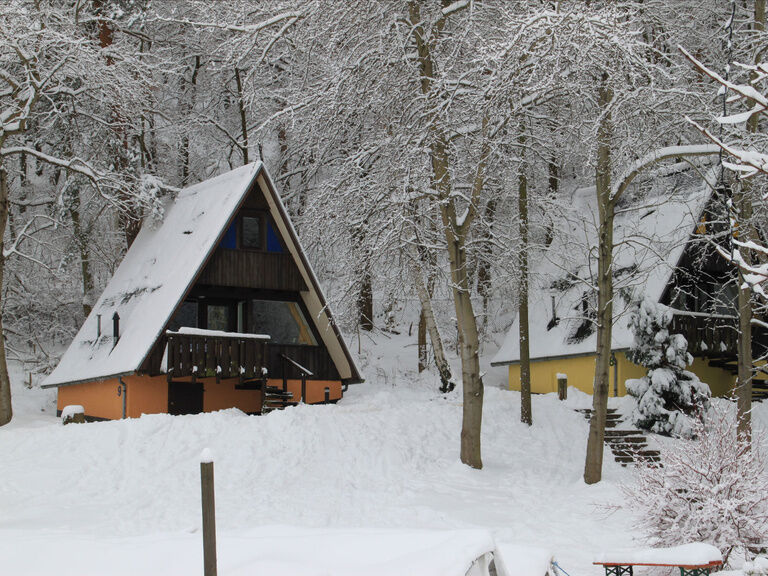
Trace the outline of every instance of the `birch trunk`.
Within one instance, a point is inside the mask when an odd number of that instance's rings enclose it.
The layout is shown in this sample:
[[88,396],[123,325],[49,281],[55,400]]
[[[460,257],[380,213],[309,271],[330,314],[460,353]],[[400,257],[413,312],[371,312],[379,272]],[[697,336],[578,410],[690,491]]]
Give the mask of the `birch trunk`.
[[[527,168],[524,157],[520,166],[518,195],[519,227],[520,240],[519,271],[520,278],[519,287],[519,307],[518,311],[519,323],[520,369],[521,397],[521,422],[532,425],[530,360],[529,317],[528,295],[529,291],[528,266],[528,184],[526,172]],[[521,152],[524,156],[525,136],[521,135],[519,139],[521,145]]]
[[[5,341],[3,332],[2,311],[2,306],[0,306],[0,426],[7,424],[12,420],[12,408],[11,387],[6,358]],[[9,190],[6,170],[3,164],[3,158],[0,156],[0,289],[3,285],[4,268],[5,262],[3,240],[9,212]]]
[[493,247],[491,229],[494,222],[497,206],[496,200],[492,198],[486,203],[484,214],[484,219],[486,227],[483,231],[484,239],[480,247],[480,255],[477,272],[477,291],[482,300],[482,322],[483,332],[487,331],[489,303],[492,281],[491,263],[493,258]]
[[609,389],[609,368],[611,349],[613,315],[612,311],[613,285],[612,271],[613,241],[614,202],[611,196],[611,156],[610,151],[612,132],[611,117],[609,108],[613,95],[608,83],[607,75],[603,74],[599,95],[599,106],[604,113],[598,132],[598,143],[596,177],[596,189],[599,217],[597,283],[598,298],[597,309],[597,343],[592,415],[590,421],[584,476],[586,484],[593,484],[601,481],[607,404]]
[[[751,288],[745,284],[742,272],[740,268],[737,273],[738,289],[737,305],[739,322],[738,341],[737,379],[736,394],[737,402],[738,434],[751,440],[751,418],[753,369],[751,323],[752,317]],[[753,211],[751,196],[751,181],[744,181],[735,202],[738,213],[737,220],[740,224],[738,231],[741,236],[740,240],[749,241],[754,239],[751,222]],[[765,0],[755,0],[753,29],[761,33],[765,28],[766,4]],[[753,114],[747,122],[747,130],[751,135],[759,131],[759,114]],[[749,101],[749,107],[753,106],[755,102]]]
[[361,288],[358,297],[358,302],[359,322],[360,328],[367,331],[371,331],[374,327],[373,316],[373,301],[372,278],[369,270],[367,270],[368,258],[366,254],[365,269],[362,274]]
[[72,195],[68,204],[68,210],[73,226],[73,232],[77,246],[80,262],[83,299],[82,305],[84,317],[87,318],[92,309],[94,285],[93,276],[90,263],[89,244],[89,230],[83,228],[80,211],[81,204],[79,187],[75,187],[72,191]]
[[[201,67],[201,60],[199,55],[195,55],[191,78],[187,83],[183,75],[180,80],[180,91],[184,94],[186,85],[188,82],[190,92],[184,99],[182,108],[186,117],[191,117],[195,102],[196,81]],[[189,184],[190,178],[190,144],[189,131],[185,130],[181,138],[180,146],[181,164],[181,186],[185,187]]]
[[[458,330],[459,350],[462,368],[463,406],[460,459],[464,464],[477,469],[482,468],[481,449],[481,438],[483,387],[479,362],[479,339],[476,319],[470,297],[470,289],[466,257],[466,229],[474,215],[475,205],[470,203],[465,220],[459,225],[453,196],[448,149],[448,139],[436,118],[429,126],[430,136],[431,185],[437,196],[436,207],[439,211],[448,255]],[[410,21],[418,59],[421,93],[429,100],[433,99],[432,82],[435,72],[430,43],[441,34],[446,22],[444,16],[437,21],[428,35],[422,24],[419,3],[413,0],[408,4]],[[486,150],[485,149],[478,164],[473,191],[473,198],[484,183]],[[483,120],[484,130],[487,126],[487,120]]]
[[234,77],[236,82],[236,86],[238,99],[238,104],[239,118],[241,126],[241,140],[239,146],[243,160],[243,165],[249,164],[249,142],[247,122],[247,114],[245,105],[241,75],[240,71],[236,66],[234,69]]
[[[433,346],[434,358],[441,382],[440,391],[444,393],[452,391],[455,387],[452,377],[450,366],[445,357],[443,342],[435,318],[429,290],[425,283],[417,262],[413,260],[411,267],[412,278],[421,304],[421,313],[419,331],[421,340],[421,325],[423,320],[424,331],[428,332]],[[421,368],[421,349],[419,361]]]

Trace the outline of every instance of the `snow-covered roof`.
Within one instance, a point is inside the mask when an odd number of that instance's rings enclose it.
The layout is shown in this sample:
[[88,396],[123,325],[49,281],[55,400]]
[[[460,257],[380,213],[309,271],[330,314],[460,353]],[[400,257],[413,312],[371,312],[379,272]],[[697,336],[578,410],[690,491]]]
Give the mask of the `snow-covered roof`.
[[[229,221],[247,194],[251,183],[262,167],[261,163],[252,163],[185,189],[180,192],[174,201],[167,202],[162,223],[146,222],[85,322],[55,369],[42,384],[46,386],[100,379],[136,372],[177,306],[194,280],[202,264],[215,248]],[[115,312],[119,314],[119,340],[114,345],[112,323]],[[101,337],[97,335],[99,315],[101,319]]]
[[[597,213],[595,188],[591,187],[574,190],[562,217],[558,221],[555,237],[549,247],[533,254],[529,292],[530,356],[535,359],[593,354],[596,349],[596,330],[582,310],[596,308],[597,295],[593,288],[597,265]],[[617,295],[614,301],[614,324],[612,334],[612,349],[617,350],[630,348],[633,336],[627,325],[629,304],[645,296],[659,300],[710,197],[709,188],[700,181],[695,185],[673,186],[668,190],[634,198],[617,208],[614,226],[614,290]],[[519,362],[519,325],[515,319],[491,365],[502,365]],[[553,306],[559,322],[553,323]]]

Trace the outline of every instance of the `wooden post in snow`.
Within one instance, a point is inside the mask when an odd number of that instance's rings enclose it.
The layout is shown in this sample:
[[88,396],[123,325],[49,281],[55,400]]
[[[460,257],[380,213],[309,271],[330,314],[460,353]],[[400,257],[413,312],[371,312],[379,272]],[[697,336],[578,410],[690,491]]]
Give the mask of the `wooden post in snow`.
[[202,520],[204,567],[204,576],[217,576],[216,542],[214,486],[214,470],[213,457],[209,450],[205,449],[202,454],[200,466],[201,474]]
[[557,382],[558,396],[559,400],[563,401],[567,399],[567,374],[557,373]]

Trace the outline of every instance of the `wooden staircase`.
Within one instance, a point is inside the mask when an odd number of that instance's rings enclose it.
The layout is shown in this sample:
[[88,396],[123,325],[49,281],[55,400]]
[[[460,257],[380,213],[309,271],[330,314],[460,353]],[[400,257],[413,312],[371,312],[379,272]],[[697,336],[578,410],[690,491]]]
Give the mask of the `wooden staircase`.
[[[616,429],[622,418],[616,409],[609,408],[607,412],[604,442],[612,451],[615,461],[626,467],[629,463],[657,467],[662,467],[660,451],[649,449],[645,432],[635,429]],[[592,409],[579,409],[581,413],[589,420],[592,414]]]
[[[768,375],[760,369],[762,367],[754,366],[757,370],[752,385],[752,401],[759,402],[768,399]],[[729,359],[710,359],[707,363],[711,366],[725,370],[735,376],[738,375],[738,367],[736,358]]]
[[237,390],[254,390],[262,392],[262,408],[260,413],[263,415],[276,410],[281,410],[287,407],[297,405],[299,402],[294,401],[291,392],[284,391],[281,387],[277,387],[266,385],[265,379],[257,379],[247,380],[239,384],[234,385]]

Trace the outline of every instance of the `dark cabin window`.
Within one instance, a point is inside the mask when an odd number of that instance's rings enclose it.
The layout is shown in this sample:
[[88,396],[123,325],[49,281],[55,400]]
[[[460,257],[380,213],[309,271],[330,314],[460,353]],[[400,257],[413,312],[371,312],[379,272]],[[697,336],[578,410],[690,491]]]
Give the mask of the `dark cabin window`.
[[191,301],[184,301],[179,307],[168,326],[168,330],[177,331],[182,327],[190,327],[194,328],[198,327],[198,306],[197,302]]
[[285,301],[251,300],[249,323],[249,332],[259,334],[265,334],[271,337],[270,343],[280,345],[305,345],[316,346],[317,342],[305,317],[298,303]]
[[245,216],[242,218],[241,231],[241,247],[246,249],[259,250],[263,248],[262,233],[262,216]]
[[207,324],[206,328],[210,330],[230,331],[231,327],[231,307],[228,305],[220,305],[208,304],[206,307],[206,318]]

